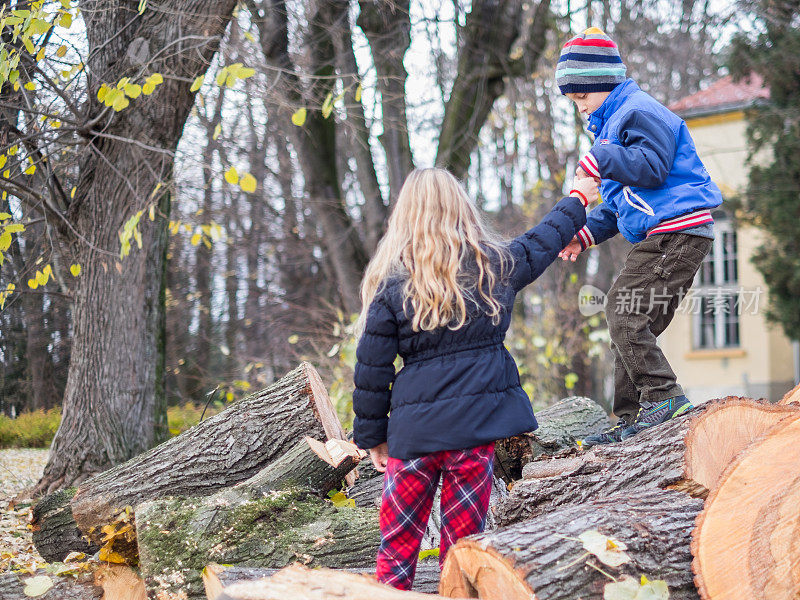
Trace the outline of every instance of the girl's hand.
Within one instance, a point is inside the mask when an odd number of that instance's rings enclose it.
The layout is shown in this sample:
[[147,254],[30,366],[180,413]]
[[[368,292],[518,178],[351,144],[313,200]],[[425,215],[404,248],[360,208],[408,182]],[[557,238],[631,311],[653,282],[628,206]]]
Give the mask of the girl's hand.
[[558,255],[560,257],[565,261],[570,260],[574,263],[582,250],[582,246],[580,242],[576,235]]
[[388,461],[388,446],[385,442],[369,450],[372,462],[377,471],[381,473],[385,472]]
[[578,177],[577,175],[573,182],[570,195],[574,197],[578,197],[583,203],[585,207],[599,199],[599,194],[598,181],[591,177]]

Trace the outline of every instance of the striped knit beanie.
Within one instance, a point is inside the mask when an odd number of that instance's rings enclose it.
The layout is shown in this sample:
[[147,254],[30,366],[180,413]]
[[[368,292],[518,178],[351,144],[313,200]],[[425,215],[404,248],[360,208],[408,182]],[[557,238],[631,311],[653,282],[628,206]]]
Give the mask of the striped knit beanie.
[[562,94],[573,93],[585,93],[610,91],[625,80],[626,68],[620,57],[616,44],[600,28],[592,27],[569,40],[562,48],[556,71],[556,82]]

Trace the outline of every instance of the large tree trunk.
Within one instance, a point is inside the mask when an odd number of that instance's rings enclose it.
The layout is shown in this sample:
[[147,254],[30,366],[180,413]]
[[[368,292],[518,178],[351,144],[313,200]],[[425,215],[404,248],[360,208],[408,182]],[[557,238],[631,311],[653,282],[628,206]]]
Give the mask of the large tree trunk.
[[359,0],[360,12],[357,22],[368,38],[376,71],[378,87],[381,97],[381,108],[383,131],[379,137],[385,152],[391,204],[396,200],[405,178],[414,167],[410,145],[406,109],[406,94],[405,87],[408,74],[404,65],[404,58],[411,42],[410,1],[406,0],[387,2],[372,0]]
[[[616,578],[626,575],[639,579],[642,574],[649,579],[666,581],[672,600],[698,598],[690,567],[692,558],[689,549],[690,532],[704,502],[680,492],[665,490],[650,490],[640,494],[615,495],[593,502],[567,505],[539,517],[488,533],[462,539],[450,550],[443,569],[439,593],[451,597],[478,597],[486,599],[520,600],[534,598],[550,600],[601,599],[606,585],[611,581],[601,570]],[[601,562],[595,556],[588,554],[578,536],[587,532],[598,532],[625,544],[630,561],[615,568]]]
[[[473,1],[462,35],[464,39],[463,45],[459,50],[458,72],[447,102],[437,149],[436,165],[450,169],[459,179],[467,176],[472,151],[477,147],[479,134],[495,101],[505,90],[505,78],[534,72],[545,47],[547,30],[549,26],[549,0],[541,0],[534,10],[525,16],[526,8],[521,0],[504,1],[492,0]],[[508,56],[515,44],[520,45],[521,57],[515,61]],[[529,22],[531,27],[522,29]]]
[[[305,435],[321,439],[343,439],[344,435],[329,399],[313,367],[305,363],[272,386],[241,401],[174,438],[131,460],[53,497],[47,497],[33,508],[34,540],[41,555],[49,561],[58,560],[73,550],[86,550],[74,547],[81,538],[75,531],[76,523],[79,531],[100,545],[104,534],[102,527],[120,520],[127,507],[134,507],[141,502],[167,496],[204,496],[247,479],[291,448]],[[124,556],[136,553],[121,540],[114,549]]]
[[536,516],[566,503],[579,504],[615,494],[648,487],[677,489],[704,498],[736,454],[778,422],[794,413],[796,409],[762,403],[748,399],[730,397],[723,400],[708,403],[675,420],[643,432],[621,443],[595,447],[588,452],[568,451],[555,458],[543,457],[524,467],[530,477],[516,482],[508,498],[500,503],[494,512],[501,526]]
[[[135,2],[85,0],[81,6],[88,36],[89,114],[95,128],[85,133],[90,142],[82,156],[76,196],[67,213],[79,237],[72,239],[84,271],[78,280],[75,301],[72,357],[63,406],[62,422],[53,442],[50,458],[36,491],[41,493],[74,484],[146,450],[156,440],[157,406],[163,410],[163,379],[163,273],[169,211],[169,193],[152,196],[157,184],[169,184],[175,149],[195,96],[188,90],[194,78],[206,71],[235,5],[235,0],[175,0],[151,1],[142,15],[137,14]],[[151,96],[141,96],[122,112],[116,113],[101,105],[95,96],[102,82],[129,76],[140,82],[151,72],[162,72],[165,80]],[[139,223],[143,248],[132,248],[130,255],[118,263],[120,243],[118,232],[129,218],[155,201],[157,217],[152,223],[145,214]],[[148,49],[148,57],[156,57],[147,65],[133,64],[127,52],[134,40]],[[129,20],[139,21],[133,28]]]

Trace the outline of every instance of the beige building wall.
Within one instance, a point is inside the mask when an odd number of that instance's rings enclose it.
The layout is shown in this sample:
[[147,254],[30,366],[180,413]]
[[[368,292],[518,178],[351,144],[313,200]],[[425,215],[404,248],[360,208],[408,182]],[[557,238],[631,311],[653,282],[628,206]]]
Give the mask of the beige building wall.
[[[740,319],[740,346],[736,348],[712,349],[697,349],[693,348],[695,317],[687,312],[689,302],[680,307],[673,322],[658,341],[662,347],[688,397],[696,403],[728,395],[764,397],[775,402],[794,385],[794,354],[792,344],[779,328],[766,322],[764,312],[767,301],[767,289],[763,279],[749,259],[763,238],[761,232],[751,227],[737,229],[738,283],[737,288],[757,292],[757,306],[745,306]],[[687,121],[698,152],[713,179],[727,196],[745,189],[747,178],[745,135],[746,125],[743,112],[735,112]]]

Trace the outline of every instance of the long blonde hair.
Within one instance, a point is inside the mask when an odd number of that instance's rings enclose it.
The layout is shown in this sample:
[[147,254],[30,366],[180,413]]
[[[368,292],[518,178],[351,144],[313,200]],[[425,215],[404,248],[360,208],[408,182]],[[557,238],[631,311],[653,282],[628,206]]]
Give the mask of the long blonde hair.
[[[414,169],[406,178],[388,222],[387,231],[379,243],[375,255],[367,267],[361,287],[362,310],[355,328],[358,337],[363,331],[368,309],[376,294],[391,276],[398,276],[405,279],[403,291],[405,313],[413,315],[412,327],[415,331],[430,330],[444,326],[454,329],[461,327],[467,320],[467,301],[474,303],[479,296],[483,301],[485,313],[497,324],[501,317],[501,304],[492,296],[496,283],[506,277],[511,258],[507,248],[484,223],[480,214],[457,179],[443,168]],[[495,267],[491,262],[489,252],[493,252],[499,260]]]

